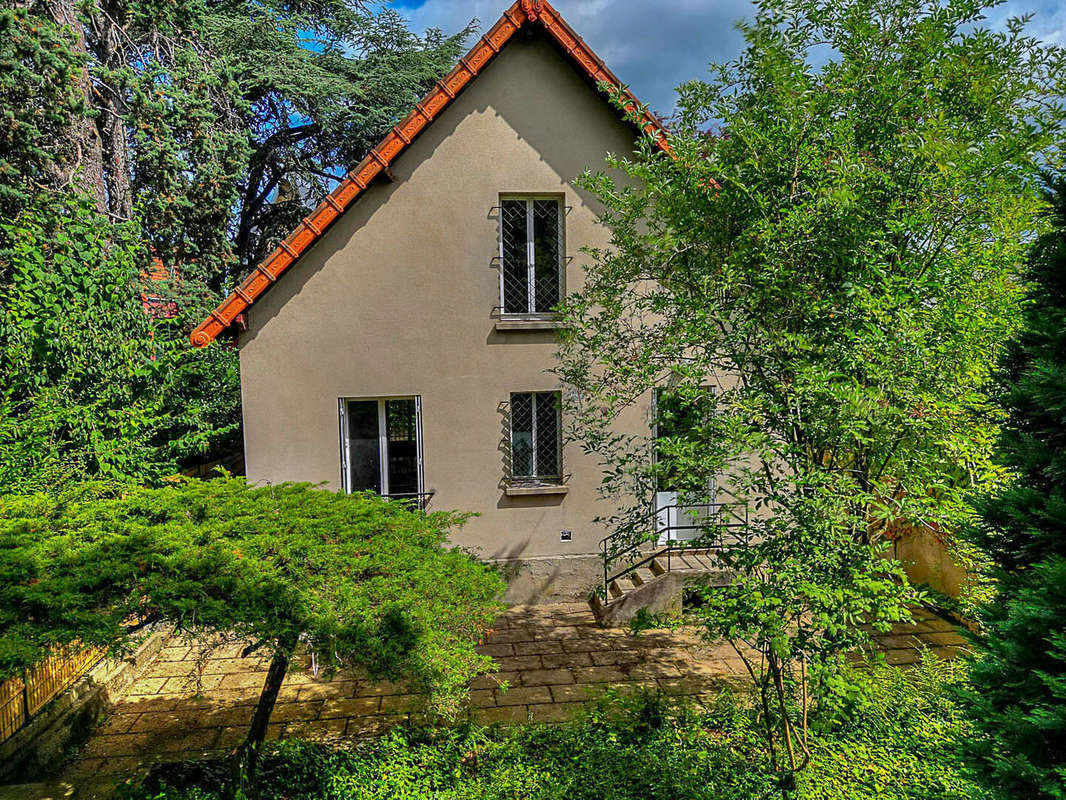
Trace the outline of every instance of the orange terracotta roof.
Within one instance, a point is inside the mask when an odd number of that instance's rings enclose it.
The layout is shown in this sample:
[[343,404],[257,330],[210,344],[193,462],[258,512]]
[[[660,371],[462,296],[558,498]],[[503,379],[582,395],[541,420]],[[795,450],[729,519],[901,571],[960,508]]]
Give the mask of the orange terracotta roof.
[[[510,39],[526,25],[538,24],[592,81],[621,87],[621,83],[592,50],[573,30],[547,0],[517,0],[460,61],[415,107],[324,200],[237,289],[232,292],[191,334],[192,345],[205,347],[231,326],[304,253],[320,238],[331,224],[352,205],[376,177],[387,171],[390,166],[411,143],[493,59]],[[666,132],[659,120],[649,113],[645,113],[638,127],[656,138],[660,147],[667,151]],[[639,102],[626,89],[627,111],[634,112],[639,106]]]
[[153,293],[152,284],[176,280],[180,280],[180,273],[178,269],[171,270],[166,267],[162,259],[156,257],[151,260],[150,267],[141,273],[142,285],[141,300],[145,313],[156,319],[171,319],[177,316],[179,308],[174,300],[167,300]]

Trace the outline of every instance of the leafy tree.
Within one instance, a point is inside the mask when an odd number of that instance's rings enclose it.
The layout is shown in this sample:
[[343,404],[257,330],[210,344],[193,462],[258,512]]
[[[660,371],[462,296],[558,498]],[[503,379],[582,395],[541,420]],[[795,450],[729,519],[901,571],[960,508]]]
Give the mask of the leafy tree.
[[972,667],[973,691],[967,695],[969,710],[982,736],[970,738],[970,753],[990,781],[1019,798],[1066,798],[1066,461],[1066,257],[1066,179],[1060,177],[1050,180],[1046,194],[1053,226],[1033,247],[1027,276],[1030,283],[1023,333],[1012,343],[1004,361],[1001,402],[1009,416],[997,452],[1000,460],[1016,478],[1006,489],[981,501],[982,525],[975,530],[977,542],[992,555],[999,593],[981,611],[982,635],[978,638],[983,654]]
[[[266,253],[454,61],[467,33],[414,35],[397,13],[355,0],[299,2],[96,0],[22,0],[0,11],[0,287],[4,302],[26,306],[4,318],[1,347],[42,346],[7,353],[0,409],[0,486],[49,487],[88,475],[157,478],[175,465],[226,456],[236,443],[240,412],[236,354],[228,349],[191,352],[185,336],[240,276]],[[151,288],[175,313],[148,322],[137,314],[148,253],[172,276]],[[75,312],[66,318],[33,320],[28,313],[59,314],[68,306]],[[20,250],[9,252],[8,235],[20,237]],[[92,340],[77,333],[79,324],[94,332]],[[76,316],[91,306],[93,319]]]
[[238,380],[231,355],[221,350],[191,351],[180,338],[179,321],[146,315],[142,302],[148,257],[134,224],[112,225],[97,213],[90,199],[58,194],[26,208],[15,220],[0,225],[0,237],[9,243],[8,256],[0,259],[8,280],[0,289],[0,492],[52,490],[91,477],[154,482],[174,473],[180,465],[231,440],[238,429]]
[[[609,162],[624,175],[589,175],[585,184],[603,200],[612,248],[592,252],[584,289],[570,300],[560,374],[569,385],[576,435],[605,461],[605,491],[634,501],[609,522],[629,543],[657,537],[649,512],[656,484],[668,474],[685,504],[715,501],[708,478],[717,475],[719,492],[750,512],[749,537],[730,537],[725,514],[712,514],[705,531],[737,576],[698,612],[709,637],[729,639],[746,660],[762,698],[769,747],[785,794],[809,755],[806,738],[809,677],[820,692],[846,691],[843,654],[867,640],[861,621],[882,629],[902,617],[913,598],[899,565],[884,557],[886,530],[900,520],[950,536],[968,517],[967,495],[1001,476],[990,458],[996,417],[987,397],[991,366],[1017,324],[1018,284],[1013,278],[1039,202],[1027,182],[1041,160],[1054,160],[1064,53],[1026,36],[1020,20],[999,34],[980,27],[981,4],[956,0],[763,0],[753,21],[741,25],[748,47],[736,61],[714,67],[715,81],[683,85],[668,156],[644,141],[638,155]],[[653,389],[667,389],[677,404],[706,409],[683,433],[662,441],[612,434],[612,420]]]
[[431,29],[423,37],[410,32],[399,13],[357,0],[269,2],[186,0],[164,3],[141,0],[30,0],[19,16],[43,41],[31,45],[44,48],[46,31],[65,31],[71,53],[85,74],[73,83],[88,114],[88,131],[70,124],[63,139],[82,154],[83,186],[102,212],[117,221],[140,220],[146,240],[169,267],[180,266],[187,282],[195,278],[215,293],[227,289],[240,271],[250,268],[337,182],[456,59],[471,28],[449,37]]
[[473,648],[495,616],[502,581],[490,568],[445,545],[449,529],[464,520],[458,515],[440,512],[428,515],[372,496],[348,497],[301,484],[252,489],[239,479],[185,482],[158,489],[83,487],[58,498],[41,495],[0,498],[0,677],[10,676],[34,663],[52,647],[78,641],[119,650],[129,646],[128,628],[163,620],[180,630],[203,636],[222,634],[248,642],[247,654],[264,648],[272,660],[245,742],[232,753],[233,776],[228,795],[254,789],[257,761],[271,713],[294,652],[301,641],[335,667],[364,666],[371,674],[406,680],[428,691],[434,709],[450,714],[465,695],[467,682],[492,663]]

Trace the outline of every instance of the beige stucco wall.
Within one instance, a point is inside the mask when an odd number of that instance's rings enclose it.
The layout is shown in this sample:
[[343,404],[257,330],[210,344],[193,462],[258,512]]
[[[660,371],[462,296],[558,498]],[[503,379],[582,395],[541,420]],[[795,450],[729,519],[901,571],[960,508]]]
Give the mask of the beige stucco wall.
[[[437,491],[430,508],[479,512],[454,541],[488,559],[592,554],[604,532],[592,519],[608,510],[598,498],[600,467],[571,444],[562,453],[569,486],[568,495],[509,498],[504,493],[505,404],[511,392],[557,390],[558,379],[547,372],[554,364],[555,342],[552,332],[495,332],[494,309],[499,305],[496,212],[501,193],[561,193],[572,208],[566,218],[567,283],[572,289],[582,275],[583,246],[605,246],[608,234],[597,223],[598,203],[573,182],[587,168],[602,168],[605,153],[631,151],[634,135],[548,42],[517,38],[394,165],[396,183],[376,183],[297,265],[251,310],[248,329],[240,338],[247,471],[251,482],[313,481],[341,487],[338,398],[420,395],[422,399],[426,488]],[[623,425],[647,432],[646,404],[637,406]],[[573,542],[561,543],[562,530],[573,530]]]
[[902,563],[909,579],[913,583],[928,586],[935,590],[952,597],[960,597],[971,580],[965,569],[955,561],[948,546],[929,530],[924,528],[911,527],[903,531],[893,542],[891,554]]

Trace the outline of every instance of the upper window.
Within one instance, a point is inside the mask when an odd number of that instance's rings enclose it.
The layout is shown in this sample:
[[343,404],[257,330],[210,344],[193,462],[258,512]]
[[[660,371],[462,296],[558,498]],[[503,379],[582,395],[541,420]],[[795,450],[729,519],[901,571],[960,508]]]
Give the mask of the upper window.
[[536,393],[512,393],[510,397],[511,439],[511,478],[519,481],[556,482],[561,481],[561,405],[559,392],[540,392]]
[[562,249],[563,207],[559,198],[530,198],[508,197],[501,200],[500,212],[501,216],[501,307],[504,315],[551,313],[562,299]]

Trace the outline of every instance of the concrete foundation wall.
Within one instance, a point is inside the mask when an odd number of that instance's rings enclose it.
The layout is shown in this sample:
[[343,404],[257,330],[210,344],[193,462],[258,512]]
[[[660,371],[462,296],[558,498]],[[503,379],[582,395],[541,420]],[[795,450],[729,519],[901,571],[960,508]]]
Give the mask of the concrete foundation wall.
[[505,560],[493,562],[501,571],[507,581],[508,587],[504,600],[509,604],[534,605],[586,601],[591,592],[601,587],[603,579],[603,560],[598,556],[563,556]]

